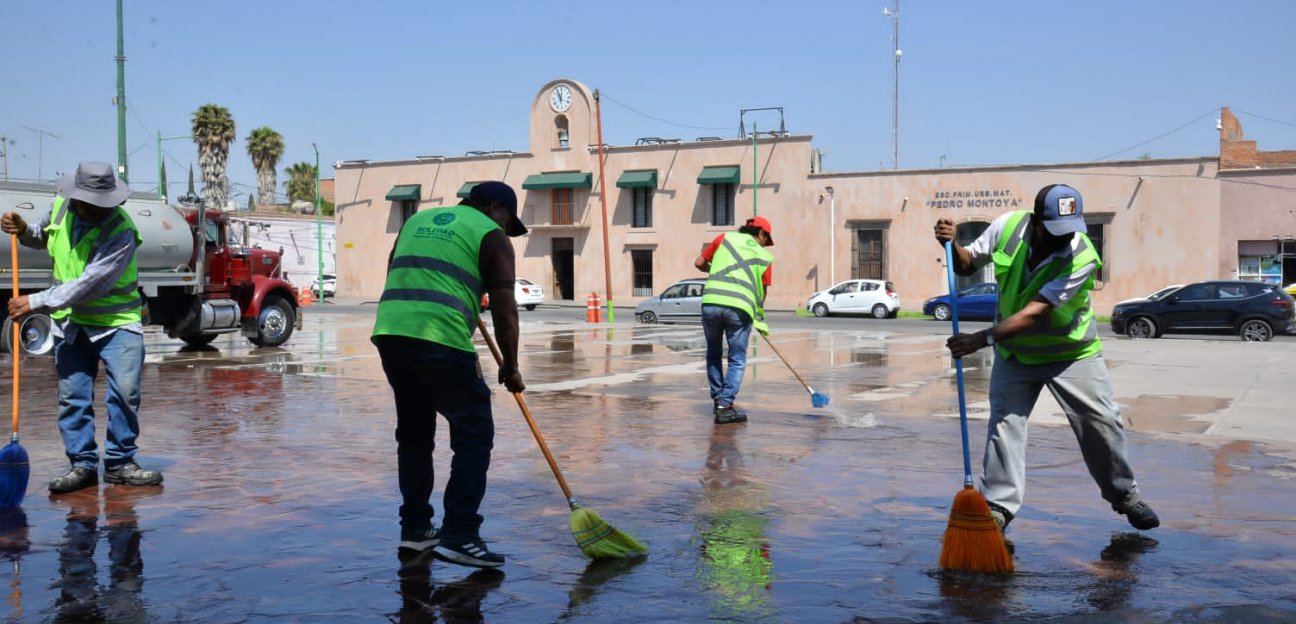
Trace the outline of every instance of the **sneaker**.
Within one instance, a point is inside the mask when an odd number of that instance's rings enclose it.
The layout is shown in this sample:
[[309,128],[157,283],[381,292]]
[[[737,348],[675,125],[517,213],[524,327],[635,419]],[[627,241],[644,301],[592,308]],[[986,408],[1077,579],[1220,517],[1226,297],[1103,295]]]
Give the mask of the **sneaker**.
[[1013,518],[1013,515],[1001,507],[993,503],[989,503],[990,513],[998,528],[1002,534],[1006,532],[1006,528]]
[[714,422],[716,424],[726,424],[747,422],[747,416],[739,412],[732,406],[717,407]]
[[73,465],[66,474],[50,481],[48,487],[50,492],[57,494],[73,492],[98,485],[98,474],[96,469]]
[[1122,505],[1116,509],[1117,513],[1126,516],[1130,525],[1139,530],[1149,530],[1157,527],[1161,524],[1157,515],[1148,504],[1141,500],[1136,502]]
[[441,543],[433,549],[434,554],[440,559],[457,564],[481,568],[496,568],[502,566],[505,562],[505,558],[488,550],[482,539],[478,538],[467,542],[453,544]]
[[164,480],[161,471],[143,469],[132,460],[124,464],[111,469],[105,467],[104,478],[105,483],[139,486],[148,486],[161,484]]
[[435,526],[425,530],[418,530],[402,529],[401,534],[401,541],[397,549],[419,552],[424,552],[438,545],[439,541],[439,530]]

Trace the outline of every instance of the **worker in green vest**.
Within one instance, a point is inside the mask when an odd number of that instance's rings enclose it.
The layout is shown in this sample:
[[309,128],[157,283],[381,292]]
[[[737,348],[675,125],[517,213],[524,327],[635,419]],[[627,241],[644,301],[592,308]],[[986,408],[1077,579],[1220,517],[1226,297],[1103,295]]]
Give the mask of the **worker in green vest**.
[[164,480],[161,471],[143,469],[134,461],[140,429],[138,416],[141,399],[141,372],[144,356],[141,297],[138,290],[136,252],[142,239],[128,213],[120,207],[132,191],[116,176],[110,163],[82,162],[75,173],[60,179],[50,214],[31,227],[17,212],[6,213],[0,220],[0,231],[16,235],[24,246],[47,249],[53,263],[53,287],[10,299],[7,308],[15,323],[31,312],[48,312],[53,321],[55,367],[59,378],[58,424],[71,466],[67,473],[48,482],[50,493],[60,494],[97,486],[100,460],[94,433],[94,383],[101,361],[108,379],[104,403],[108,414],[103,462],[105,483],[141,486],[158,485]]
[[[519,335],[515,295],[515,253],[510,238],[528,233],[518,216],[515,191],[501,181],[476,184],[461,205],[418,211],[402,226],[389,259],[387,277],[372,336],[395,396],[398,481],[403,503],[399,509],[401,532],[399,550],[417,554],[431,549],[437,557],[458,564],[484,568],[502,567],[505,558],[489,550],[479,532],[483,517],[478,513],[486,486],[494,435],[490,390],[484,380],[473,341],[483,293],[488,293],[495,334],[503,359],[497,379],[512,393],[525,390],[517,359]],[[438,412],[448,421],[453,457],[443,499],[444,520],[440,529],[435,528],[430,500],[434,481],[432,457]]]
[[[1009,524],[1022,506],[1025,491],[1027,420],[1042,389],[1047,387],[1064,411],[1075,434],[1087,466],[1104,499],[1136,529],[1147,530],[1159,526],[1159,518],[1141,496],[1127,456],[1122,419],[1112,391],[1089,296],[1102,261],[1087,234],[1081,194],[1071,186],[1056,184],[1043,187],[1035,198],[1033,211],[1015,211],[1000,216],[968,247],[953,243],[955,273],[970,277],[992,262],[999,293],[995,325],[977,333],[956,335],[947,341],[952,357],[961,358],[989,346],[996,350],[989,391],[990,417],[980,488],[1001,530]],[[941,245],[955,239],[956,227],[950,219],[938,219],[934,236]]]
[[[743,380],[750,334],[753,327],[764,334],[768,333],[763,306],[771,281],[773,255],[764,248],[773,245],[771,225],[767,219],[758,216],[748,220],[738,231],[718,235],[695,260],[695,268],[708,273],[702,300],[701,318],[707,346],[706,356],[707,370],[715,425],[745,422],[748,417],[733,406]],[[728,346],[728,369],[724,370],[723,349]]]

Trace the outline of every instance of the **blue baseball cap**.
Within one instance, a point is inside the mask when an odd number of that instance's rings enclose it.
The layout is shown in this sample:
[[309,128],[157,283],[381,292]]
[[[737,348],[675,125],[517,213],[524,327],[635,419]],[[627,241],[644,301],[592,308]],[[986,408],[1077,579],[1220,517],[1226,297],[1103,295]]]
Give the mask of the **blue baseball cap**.
[[504,231],[509,237],[515,237],[527,234],[528,230],[517,214],[518,210],[516,194],[510,186],[500,181],[486,181],[473,186],[467,198],[467,202],[475,206],[487,207],[492,202],[498,202],[512,214],[512,219]]
[[1042,188],[1036,196],[1034,207],[1034,213],[1052,236],[1064,236],[1076,232],[1087,233],[1087,228],[1083,216],[1083,203],[1080,193],[1075,189],[1065,184],[1054,184]]

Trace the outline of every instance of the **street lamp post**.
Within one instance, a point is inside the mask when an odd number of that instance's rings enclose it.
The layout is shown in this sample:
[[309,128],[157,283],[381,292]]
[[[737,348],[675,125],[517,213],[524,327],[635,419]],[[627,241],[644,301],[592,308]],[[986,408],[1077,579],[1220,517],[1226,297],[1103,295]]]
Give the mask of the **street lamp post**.
[[835,274],[835,192],[833,186],[824,187],[830,198],[830,220],[829,227],[830,259],[829,263],[830,271],[830,285],[836,285]]
[[316,144],[312,143],[315,155],[316,182],[315,187],[315,212],[317,231],[317,252],[318,266],[317,277],[317,297],[321,304],[325,302],[323,291],[323,254],[321,208],[319,153]]
[[178,140],[182,139],[189,140],[194,138],[190,135],[171,137],[162,137],[159,130],[157,133],[157,162],[158,184],[158,192],[165,204],[167,201],[168,192],[163,182],[164,178],[163,173],[163,163],[162,142],[169,140]]

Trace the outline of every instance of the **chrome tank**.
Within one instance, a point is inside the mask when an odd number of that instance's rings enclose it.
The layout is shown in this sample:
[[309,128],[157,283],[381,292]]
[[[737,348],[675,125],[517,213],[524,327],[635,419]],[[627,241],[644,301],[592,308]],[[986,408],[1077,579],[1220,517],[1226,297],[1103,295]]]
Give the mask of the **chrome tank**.
[[[193,233],[183,215],[176,207],[166,205],[159,196],[151,193],[132,193],[123,207],[133,220],[143,239],[137,253],[138,271],[171,271],[179,267],[189,267],[195,245]],[[31,226],[49,217],[55,193],[55,185],[17,182],[0,182],[0,213],[16,212]],[[46,250],[20,247],[20,270],[50,270],[53,266]],[[10,255],[10,236],[0,236],[0,266],[8,267]]]

